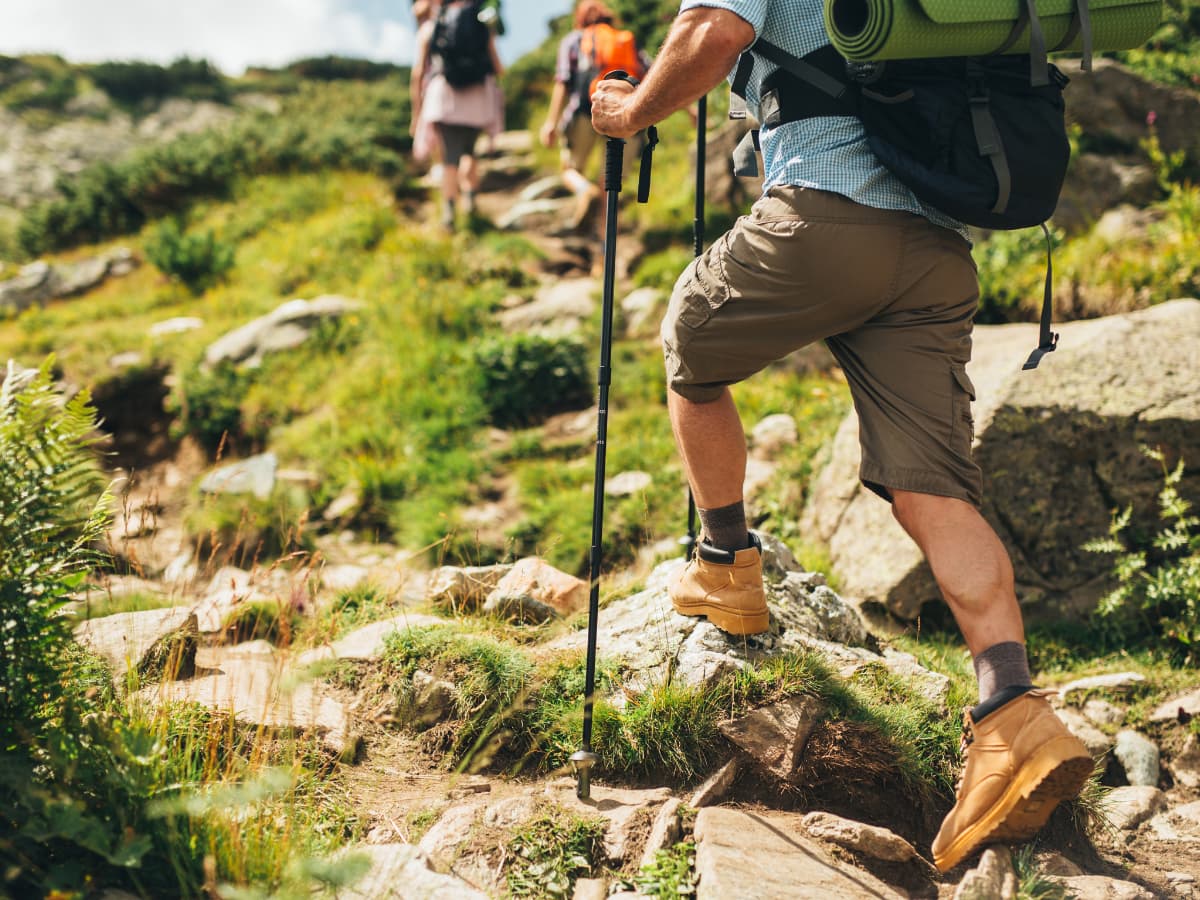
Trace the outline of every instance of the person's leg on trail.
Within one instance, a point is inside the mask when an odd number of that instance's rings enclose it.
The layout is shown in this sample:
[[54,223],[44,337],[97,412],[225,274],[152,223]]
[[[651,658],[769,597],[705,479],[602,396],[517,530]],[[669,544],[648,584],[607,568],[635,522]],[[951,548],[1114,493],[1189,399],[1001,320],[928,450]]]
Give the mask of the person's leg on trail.
[[[928,562],[945,600],[952,612],[973,657],[977,658],[993,648],[1005,644],[1017,644],[1024,658],[1024,627],[1014,588],[1013,569],[1007,552],[994,531],[974,505],[958,498],[893,490],[893,515],[919,546]],[[1014,672],[988,670],[987,682],[980,685],[980,700],[1013,685],[1031,685],[1027,663],[1016,663]]]
[[459,192],[459,181],[458,164],[462,154],[456,126],[446,123],[436,123],[435,127],[442,158],[439,187],[441,196],[440,224],[451,231],[455,226],[456,204]]
[[[901,247],[892,214],[873,215],[837,195],[794,188],[774,188],[688,268],[677,281],[661,331],[669,386],[668,407],[683,463],[695,496],[704,530],[695,554],[669,587],[674,609],[686,615],[704,615],[726,631],[743,635],[769,628],[758,541],[748,530],[742,492],[746,465],[746,439],[729,387],[801,347],[846,329],[869,314],[855,310],[887,293]],[[863,244],[870,247],[871,265],[862,264]],[[640,155],[640,141],[627,150],[635,161]],[[882,242],[863,238],[875,231],[884,236]]]
[[448,161],[443,162],[441,184],[442,204],[441,225],[452,230],[455,224],[456,207],[459,191],[459,174],[457,162],[453,164]]
[[868,321],[827,341],[849,382],[859,421],[862,483],[892,503],[894,516],[923,552],[972,654],[979,682],[979,703],[965,715],[964,768],[955,803],[933,844],[934,862],[947,871],[988,841],[1027,839],[1041,828],[1059,802],[1076,797],[1094,767],[1084,745],[1058,719],[1043,692],[1034,689],[1029,672],[1023,626],[1007,550],[979,511],[983,477],[972,458],[974,389],[966,373],[979,286],[966,243],[949,231],[927,223],[910,229],[892,301]]
[[459,169],[464,212],[468,215],[474,215],[476,211],[476,196],[480,181],[479,167],[475,155],[469,155],[462,158]]
[[979,684],[979,704],[965,713],[963,770],[954,807],[947,816],[933,844],[935,865],[946,872],[987,842],[1029,840],[1041,829],[1057,805],[1078,796],[1095,765],[1085,746],[1058,719],[1047,699],[1051,692],[1034,690],[1029,671],[1021,613],[1014,592],[1012,566],[1006,549],[976,507],[959,499],[896,490],[893,494],[893,514],[921,549],[971,651]]
[[563,183],[575,198],[575,206],[567,225],[569,230],[578,230],[584,226],[602,193],[601,188],[589,180],[585,174],[592,152],[598,141],[598,136],[592,128],[589,117],[577,114],[568,124],[562,136],[561,166]]
[[475,215],[476,209],[476,196],[480,182],[480,170],[474,148],[478,140],[479,130],[475,129],[475,137],[470,140],[468,149],[461,159],[459,169],[460,185],[464,212],[469,216]]

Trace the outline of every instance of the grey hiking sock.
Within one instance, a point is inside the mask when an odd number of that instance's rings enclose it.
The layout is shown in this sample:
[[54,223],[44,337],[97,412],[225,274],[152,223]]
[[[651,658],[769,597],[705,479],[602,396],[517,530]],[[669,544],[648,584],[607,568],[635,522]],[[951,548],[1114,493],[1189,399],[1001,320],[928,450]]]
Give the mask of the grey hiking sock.
[[1032,685],[1026,648],[1022,643],[1011,641],[993,645],[976,656],[973,663],[979,686],[979,698],[982,703],[1007,688]]
[[713,546],[726,551],[737,551],[751,546],[743,500],[727,506],[713,509],[698,509],[706,541]]

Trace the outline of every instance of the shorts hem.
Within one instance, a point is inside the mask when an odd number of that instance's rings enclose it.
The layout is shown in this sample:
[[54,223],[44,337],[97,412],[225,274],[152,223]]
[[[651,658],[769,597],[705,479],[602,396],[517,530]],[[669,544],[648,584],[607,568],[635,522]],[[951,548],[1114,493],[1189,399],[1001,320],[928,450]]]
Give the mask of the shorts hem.
[[864,486],[891,503],[893,489],[960,499],[979,509],[982,502],[981,491],[967,487],[946,474],[925,470],[898,468],[889,468],[864,461],[860,467],[859,476]]
[[710,403],[718,400],[730,385],[726,383],[715,384],[711,383],[698,385],[685,383],[677,384],[668,382],[668,386],[671,391],[689,401],[698,404]]

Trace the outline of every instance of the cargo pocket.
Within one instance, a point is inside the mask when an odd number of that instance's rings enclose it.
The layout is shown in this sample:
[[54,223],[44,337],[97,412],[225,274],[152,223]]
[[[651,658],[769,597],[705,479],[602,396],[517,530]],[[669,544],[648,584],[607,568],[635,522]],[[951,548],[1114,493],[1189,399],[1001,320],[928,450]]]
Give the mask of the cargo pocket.
[[725,276],[723,256],[728,250],[730,236],[728,232],[717,240],[704,254],[693,261],[676,284],[672,301],[673,313],[680,323],[693,330],[703,327],[717,310],[729,300],[729,289]]
[[964,367],[955,365],[952,370],[951,448],[958,455],[970,458],[974,437],[974,425],[971,404],[975,399],[975,389]]

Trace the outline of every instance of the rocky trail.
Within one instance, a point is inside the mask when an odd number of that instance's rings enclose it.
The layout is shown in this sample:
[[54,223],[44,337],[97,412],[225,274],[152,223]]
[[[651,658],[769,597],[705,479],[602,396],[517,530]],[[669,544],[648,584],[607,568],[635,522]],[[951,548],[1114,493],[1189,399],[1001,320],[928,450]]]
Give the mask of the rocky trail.
[[[416,669],[400,694],[380,687],[395,636],[441,626],[509,630],[532,659],[555,659],[580,653],[586,584],[533,558],[487,568],[425,568],[408,549],[364,542],[339,527],[358,502],[351,492],[312,514],[321,525],[313,552],[274,562],[257,559],[252,542],[205,555],[186,534],[181,512],[189,492],[269,495],[278,482],[311,482],[312,473],[282,469],[271,452],[210,467],[199,448],[169,441],[164,423],[151,416],[114,431],[119,503],[109,542],[118,566],[78,597],[80,610],[147,604],[153,608],[87,618],[77,639],[109,660],[120,684],[130,671],[140,698],[152,704],[187,700],[231,715],[247,727],[310,737],[359,815],[372,873],[342,897],[467,898],[502,896],[515,861],[514,836],[552,810],[599,820],[603,864],[566,891],[550,880],[527,896],[638,897],[660,852],[690,841],[694,862],[679,894],[706,898],[1017,898],[1013,848],[997,846],[943,877],[928,862],[930,840],[945,809],[945,798],[913,798],[901,788],[888,753],[867,733],[843,727],[808,693],[778,698],[720,720],[723,756],[686,782],[600,770],[589,802],[577,800],[569,771],[540,774],[507,752],[502,736],[455,768],[438,749],[463,725],[454,674]],[[619,709],[659,684],[695,690],[790,654],[814,652],[842,683],[883,671],[951,721],[948,680],[869,631],[861,608],[913,614],[928,597],[916,561],[883,556],[887,523],[854,529],[858,499],[844,477],[857,464],[836,453],[819,488],[836,500],[813,515],[812,528],[848,535],[833,551],[844,564],[870,559],[850,598],[839,596],[820,573],[804,571],[783,543],[765,534],[772,628],[765,636],[734,640],[706,622],[675,615],[666,599],[665,582],[677,560],[671,544],[643,548],[633,569],[616,574],[600,622],[600,654],[620,672],[605,700]],[[1200,686],[1170,697],[1136,730],[1123,726],[1143,676],[1128,673],[1059,687],[1059,713],[1104,764],[1108,824],[1085,835],[1060,813],[1031,856],[1045,881],[1081,898],[1200,898]],[[519,229],[542,250],[533,299],[515,297],[498,316],[508,329],[560,334],[579,329],[593,315],[599,294],[593,240],[547,233],[569,205],[552,177],[539,177],[527,134],[505,135],[485,160],[480,212],[499,228]],[[299,347],[317,323],[355,308],[350,297],[290,302],[211,345],[210,360],[243,360]],[[1103,401],[1108,418],[1170,408],[1156,426],[1192,433],[1200,417],[1187,410],[1189,362],[1181,360],[1159,403],[1147,402],[1138,369]],[[795,439],[797,423],[774,415],[753,429],[749,497],[770,485],[777,451]],[[1159,360],[1176,352],[1168,336],[1197,326],[1197,301],[1179,301],[1109,330],[1139,328],[1161,342]],[[621,292],[619,314],[624,333],[652,340],[664,296],[658,291]],[[229,624],[257,603],[295,613],[282,633],[249,634]],[[991,411],[976,440],[994,454],[1006,434],[1020,434],[1022,453],[1037,452],[1027,431]],[[21,273],[36,297],[26,300],[14,283],[0,284],[0,303],[17,307],[50,299],[51,275],[40,269]],[[566,434],[590,441],[595,411],[558,416],[543,426],[548,439]],[[1098,323],[1080,323],[1095,339],[1079,341],[1096,358],[1112,353],[1117,341]],[[502,500],[473,512],[478,528],[501,528],[512,509]],[[610,473],[610,491],[635,491],[647,473]],[[1032,325],[997,329],[996,346],[1023,344]],[[111,423],[131,401],[127,392],[96,401]],[[346,626],[346,596],[367,596],[374,605]],[[633,235],[621,241],[621,275],[642,250]],[[1027,580],[1045,594],[1066,595],[1078,585],[1046,585],[1034,574]],[[1137,437],[1098,451],[1126,460]],[[163,371],[136,396],[161,394]],[[119,277],[130,263],[123,257],[99,277]],[[991,394],[1015,404],[1022,392],[998,387]],[[1124,410],[1117,397],[1139,397],[1138,410]],[[1013,521],[1013,542],[1026,540],[1020,521]],[[866,550],[847,543],[852,532],[864,536]],[[156,328],[195,327],[175,319]]]

